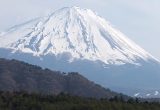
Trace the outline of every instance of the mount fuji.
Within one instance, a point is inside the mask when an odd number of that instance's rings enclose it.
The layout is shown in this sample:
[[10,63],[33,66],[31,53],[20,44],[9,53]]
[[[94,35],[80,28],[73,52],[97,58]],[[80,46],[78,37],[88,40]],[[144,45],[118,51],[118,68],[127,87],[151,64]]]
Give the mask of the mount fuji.
[[[108,87],[119,92],[122,92],[131,95],[143,93],[152,92],[156,92],[160,91],[160,61],[147,52],[135,43],[129,39],[122,33],[116,29],[108,22],[104,18],[100,17],[97,13],[92,11],[88,9],[82,9],[78,7],[67,7],[56,11],[48,16],[40,17],[27,22],[20,25],[17,25],[5,31],[0,33],[0,57],[4,58],[21,60],[33,64],[38,65],[42,67],[47,68],[54,70],[69,72],[74,71],[79,72],[86,77],[91,80],[106,87]],[[156,97],[160,97],[160,95],[156,94]]]

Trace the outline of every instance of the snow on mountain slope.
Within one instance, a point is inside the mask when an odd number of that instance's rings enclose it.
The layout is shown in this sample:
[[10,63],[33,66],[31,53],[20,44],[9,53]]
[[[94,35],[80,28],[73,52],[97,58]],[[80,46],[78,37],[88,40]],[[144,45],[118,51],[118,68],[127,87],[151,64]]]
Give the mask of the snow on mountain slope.
[[8,30],[0,34],[0,48],[12,49],[13,53],[18,51],[26,53],[30,53],[34,55],[39,57],[44,56],[49,54],[53,54],[57,56],[64,53],[69,53],[70,57],[69,61],[71,62],[77,59],[86,59],[91,61],[95,61],[99,60],[107,64],[113,64],[120,65],[128,63],[132,64],[139,65],[137,60],[141,59],[147,61],[151,59],[156,60],[156,59],[136,44],[130,40],[124,35],[119,31],[113,28],[110,23],[92,11],[88,9],[81,9],[78,7],[73,7],[69,8],[64,8],[54,12],[49,16],[38,18],[35,19],[23,24],[15,26]]
[[136,93],[132,96],[135,97],[148,98],[155,98],[160,97],[159,91],[149,91],[151,92],[140,93]]

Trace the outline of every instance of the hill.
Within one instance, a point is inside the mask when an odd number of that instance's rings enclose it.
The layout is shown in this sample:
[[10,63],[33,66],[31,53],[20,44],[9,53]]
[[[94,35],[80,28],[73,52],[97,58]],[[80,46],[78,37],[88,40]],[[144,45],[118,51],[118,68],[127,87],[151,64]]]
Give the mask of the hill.
[[113,97],[120,94],[118,94],[102,87],[90,81],[81,75],[77,73],[73,72],[69,73],[64,73],[57,71],[52,71],[48,69],[43,69],[40,67],[15,60],[12,60],[0,59],[0,90],[3,91],[26,91],[32,93],[51,94],[55,95],[61,93],[61,92],[73,95],[81,96],[86,97],[91,97],[100,98],[104,97],[109,98]]

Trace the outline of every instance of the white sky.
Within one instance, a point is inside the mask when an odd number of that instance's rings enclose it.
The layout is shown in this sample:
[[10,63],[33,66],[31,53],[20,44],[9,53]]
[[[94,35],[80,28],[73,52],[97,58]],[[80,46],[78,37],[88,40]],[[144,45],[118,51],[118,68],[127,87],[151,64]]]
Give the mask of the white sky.
[[19,24],[39,16],[42,16],[54,11],[63,7],[78,6],[84,8],[88,8],[93,10],[97,12],[101,16],[108,20],[109,21],[117,28],[125,34],[131,39],[137,43],[141,46],[159,59],[160,59],[160,0],[0,0],[0,31],[2,31],[13,26],[14,25]]

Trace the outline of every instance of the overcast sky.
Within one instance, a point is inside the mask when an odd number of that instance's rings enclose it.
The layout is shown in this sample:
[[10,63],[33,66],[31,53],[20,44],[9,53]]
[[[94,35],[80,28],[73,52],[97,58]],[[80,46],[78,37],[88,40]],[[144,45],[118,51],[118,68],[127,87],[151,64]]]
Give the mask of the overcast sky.
[[96,11],[99,15],[103,17],[107,20],[111,22],[112,26],[113,25],[142,47],[153,55],[160,59],[160,0],[0,0],[0,31],[2,31],[14,25],[19,24],[36,17],[46,15],[54,11],[63,7],[79,6],[79,7],[92,9],[92,10]]

